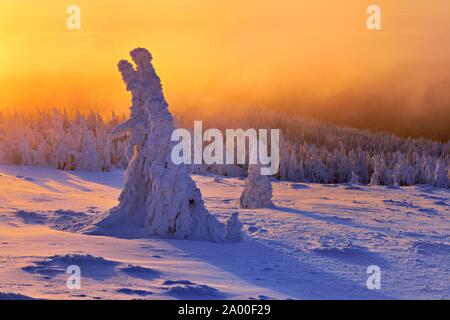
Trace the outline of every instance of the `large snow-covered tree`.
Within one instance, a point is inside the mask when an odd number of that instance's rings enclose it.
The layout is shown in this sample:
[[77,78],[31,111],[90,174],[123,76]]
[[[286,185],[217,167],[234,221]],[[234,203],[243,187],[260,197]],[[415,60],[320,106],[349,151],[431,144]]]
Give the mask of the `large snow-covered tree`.
[[233,215],[226,233],[224,224],[220,223],[216,217],[208,212],[204,205],[200,191],[192,179],[186,166],[174,164],[171,158],[171,151],[174,145],[170,137],[175,128],[162,89],[160,79],[153,68],[151,55],[146,49],[136,48],[130,54],[137,68],[125,60],[120,61],[118,66],[128,90],[132,95],[131,118],[112,131],[111,139],[117,139],[129,135],[129,151],[132,156],[126,172],[126,182],[119,199],[119,204],[93,225],[85,231],[91,234],[99,234],[131,237],[152,236],[188,239],[207,240],[217,242],[236,240],[237,217]]

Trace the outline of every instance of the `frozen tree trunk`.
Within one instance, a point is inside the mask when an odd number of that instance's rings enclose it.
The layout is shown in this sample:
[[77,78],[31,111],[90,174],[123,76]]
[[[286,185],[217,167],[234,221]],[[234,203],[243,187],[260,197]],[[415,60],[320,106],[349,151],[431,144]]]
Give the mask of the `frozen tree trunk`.
[[[120,138],[128,134],[130,141],[129,151],[131,160],[126,171],[124,191],[120,194],[118,206],[110,210],[107,215],[86,230],[88,234],[111,235],[134,238],[138,237],[155,236],[165,238],[192,239],[219,242],[236,240],[226,238],[224,223],[220,223],[215,216],[209,213],[205,207],[200,191],[190,176],[186,166],[174,164],[171,159],[171,151],[174,144],[171,140],[174,124],[162,91],[160,80],[151,64],[152,56],[146,49],[136,48],[130,54],[137,68],[127,61],[121,60],[118,66],[128,90],[132,92],[131,118],[113,130],[112,138]],[[237,217],[231,217],[229,229],[234,231]],[[234,238],[235,232],[229,232]]]
[[241,208],[245,208],[250,209],[258,208],[269,207],[273,205],[272,200],[272,188],[271,183],[268,176],[264,176],[260,174],[260,165],[249,165],[248,175],[245,181],[245,187],[241,195],[240,200],[240,204]]

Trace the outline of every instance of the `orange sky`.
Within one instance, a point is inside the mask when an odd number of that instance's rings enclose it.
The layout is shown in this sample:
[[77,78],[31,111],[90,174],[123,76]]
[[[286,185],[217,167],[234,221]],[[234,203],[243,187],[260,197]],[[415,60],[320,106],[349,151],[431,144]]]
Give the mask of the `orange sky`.
[[[291,0],[194,0],[130,0],[125,2],[108,0],[39,1],[31,0],[0,0],[0,82],[1,86],[0,109],[10,108],[28,110],[37,106],[126,111],[130,103],[116,67],[117,60],[128,57],[128,51],[137,46],[144,46],[150,50],[172,108],[204,107],[210,109],[232,105],[249,105],[280,109],[362,127],[371,127],[392,130],[392,117],[397,115],[400,133],[444,137],[450,119],[450,2],[446,0],[373,0],[319,0],[313,1]],[[366,27],[366,7],[374,2],[382,8],[382,31],[369,31]],[[66,29],[66,7],[75,3],[81,7],[81,30]]]

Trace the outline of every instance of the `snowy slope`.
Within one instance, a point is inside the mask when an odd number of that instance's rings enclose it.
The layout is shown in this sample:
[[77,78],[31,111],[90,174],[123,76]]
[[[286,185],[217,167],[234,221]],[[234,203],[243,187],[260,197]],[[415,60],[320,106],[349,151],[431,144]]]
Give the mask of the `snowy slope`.
[[[29,297],[55,299],[112,299],[257,299],[274,298],[313,299],[344,298],[359,299],[450,298],[450,195],[448,190],[422,186],[395,188],[340,185],[299,184],[285,182],[273,182],[274,207],[267,209],[239,209],[239,197],[244,186],[244,180],[204,176],[194,177],[203,194],[207,208],[223,220],[238,211],[248,237],[244,242],[236,244],[219,244],[191,241],[150,239],[134,240],[84,235],[70,231],[115,205],[122,186],[122,171],[109,173],[69,172],[41,168],[0,166],[0,299]],[[66,289],[66,267],[73,264],[81,266],[82,287],[79,291]],[[371,265],[378,265],[382,271],[381,290],[368,290],[366,268]]]

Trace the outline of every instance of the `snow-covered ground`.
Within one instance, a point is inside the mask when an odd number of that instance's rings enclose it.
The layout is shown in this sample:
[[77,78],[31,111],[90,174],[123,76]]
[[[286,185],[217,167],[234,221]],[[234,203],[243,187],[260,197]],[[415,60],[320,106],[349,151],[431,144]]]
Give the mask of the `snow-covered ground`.
[[[406,187],[399,189],[377,186],[323,185],[273,182],[273,209],[239,209],[239,198],[245,182],[240,179],[200,176],[194,177],[203,194],[206,206],[222,220],[238,211],[246,233],[246,241],[236,244],[218,244],[194,241],[147,239],[132,240],[88,235],[72,232],[97,215],[115,205],[122,186],[123,172],[104,173],[70,172],[39,168],[0,166],[0,298],[21,298],[27,297],[54,299],[184,299],[288,299],[406,299],[450,298],[450,191],[424,186]],[[69,290],[66,286],[68,265],[80,265],[82,276],[82,289]],[[365,272],[370,264],[381,267],[381,290],[369,290],[365,284],[369,275]]]

